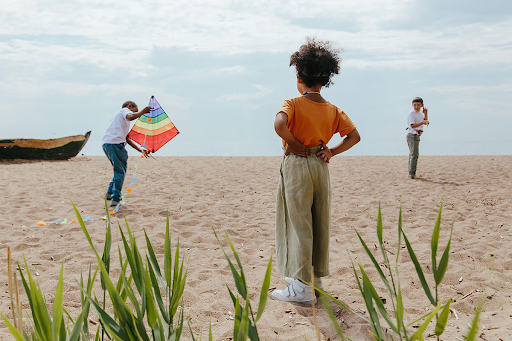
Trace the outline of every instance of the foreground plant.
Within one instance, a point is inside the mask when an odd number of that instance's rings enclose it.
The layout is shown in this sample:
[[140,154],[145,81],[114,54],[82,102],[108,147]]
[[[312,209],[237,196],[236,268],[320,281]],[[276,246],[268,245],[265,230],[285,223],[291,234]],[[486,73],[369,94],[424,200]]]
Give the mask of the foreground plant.
[[[261,317],[265,308],[270,284],[272,261],[272,254],[269,260],[260,293],[259,305],[255,316],[249,300],[249,294],[246,280],[241,261],[237,252],[227,233],[225,235],[237,264],[239,271],[236,268],[224,249],[216,233],[215,229],[212,229],[228,263],[234,279],[238,294],[235,296],[231,289],[227,287],[235,309],[233,340],[240,341],[244,341],[248,338],[252,341],[259,340],[256,324]],[[245,303],[245,306],[241,305]]]
[[[97,259],[102,281],[107,291],[114,310],[114,316],[109,315],[98,303],[97,299],[93,299],[90,295],[85,295],[96,312],[102,326],[110,338],[121,341],[128,340],[179,340],[183,327],[183,310],[177,315],[180,300],[183,294],[186,281],[187,272],[183,270],[183,258],[180,266],[179,245],[179,239],[176,247],[174,265],[172,259],[169,231],[169,215],[167,215],[164,251],[164,269],[163,276],[152,246],[146,233],[147,254],[144,261],[138,249],[135,238],[126,220],[127,238],[119,224],[119,228],[126,258],[123,262],[122,250],[118,249],[121,271],[116,287],[111,280],[104,261],[106,257],[105,252],[101,258],[93,244],[90,236],[76,207],[73,205],[79,223]],[[129,299],[132,308],[128,308],[127,299]],[[127,276],[127,264],[131,273]],[[162,295],[162,291],[166,298],[165,303]]]
[[[35,283],[25,258],[23,258],[26,270],[27,279],[24,275],[18,262],[19,271],[27,297],[29,302],[33,325],[30,331],[30,336],[23,330],[20,322],[16,328],[6,317],[2,315],[3,319],[11,333],[17,341],[39,340],[72,341],[78,341],[80,337],[80,330],[87,317],[83,312],[79,315],[75,321],[71,321],[73,326],[71,328],[66,325],[64,318],[64,313],[69,316],[63,307],[63,263],[61,267],[59,278],[54,298],[52,314],[49,313],[44,296],[39,286]],[[15,316],[13,310],[13,317]]]
[[[438,340],[444,331],[447,324],[450,311],[451,298],[444,303],[439,299],[438,292],[439,285],[441,284],[448,267],[449,255],[455,217],[452,220],[449,240],[438,262],[438,250],[441,220],[442,204],[439,209],[438,215],[431,238],[431,265],[434,282],[434,295],[433,295],[417,257],[402,227],[402,213],[400,208],[398,224],[398,244],[396,249],[394,266],[388,258],[388,251],[383,240],[383,230],[380,203],[377,221],[377,235],[384,266],[388,271],[387,276],[365,242],[356,230],[357,235],[368,256],[372,262],[388,292],[392,307],[392,314],[387,311],[382,298],[377,292],[363,267],[358,263],[359,272],[362,280],[359,279],[359,275],[353,263],[353,269],[355,278],[369,314],[372,332],[371,333],[375,340],[385,340],[386,336],[381,325],[379,314],[386,322],[391,332],[400,340],[412,341],[424,339],[423,334],[434,317],[436,321],[434,332]],[[414,265],[425,295],[433,306],[432,310],[420,318],[407,324],[405,320],[403,299],[399,273],[398,262],[402,245],[402,235],[410,258]],[[412,335],[408,335],[408,327],[419,321],[423,321]],[[391,335],[392,340],[396,339]]]

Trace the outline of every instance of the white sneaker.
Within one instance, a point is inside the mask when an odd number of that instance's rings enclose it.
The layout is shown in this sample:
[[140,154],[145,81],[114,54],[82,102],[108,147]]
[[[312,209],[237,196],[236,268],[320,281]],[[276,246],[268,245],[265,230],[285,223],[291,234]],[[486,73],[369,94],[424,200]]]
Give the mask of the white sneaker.
[[[315,289],[318,289],[316,288],[323,290],[322,282],[321,278],[317,277],[315,277]],[[285,277],[285,282],[289,285],[291,285],[293,283],[294,279],[289,277]]]
[[316,298],[312,294],[312,290],[311,286],[306,285],[297,280],[286,278],[287,284],[290,280],[291,283],[288,287],[282,290],[274,290],[271,295],[276,299],[281,301],[301,303],[304,304],[311,304],[313,300],[316,304]]

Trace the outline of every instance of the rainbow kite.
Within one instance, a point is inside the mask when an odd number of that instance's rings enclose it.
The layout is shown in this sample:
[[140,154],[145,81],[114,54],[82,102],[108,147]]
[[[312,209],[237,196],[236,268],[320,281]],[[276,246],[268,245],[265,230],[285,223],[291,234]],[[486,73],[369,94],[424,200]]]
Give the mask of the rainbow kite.
[[152,154],[159,149],[177,135],[179,132],[167,115],[154,96],[152,96],[149,102],[151,109],[150,113],[145,114],[138,119],[128,135],[129,138],[149,150]]

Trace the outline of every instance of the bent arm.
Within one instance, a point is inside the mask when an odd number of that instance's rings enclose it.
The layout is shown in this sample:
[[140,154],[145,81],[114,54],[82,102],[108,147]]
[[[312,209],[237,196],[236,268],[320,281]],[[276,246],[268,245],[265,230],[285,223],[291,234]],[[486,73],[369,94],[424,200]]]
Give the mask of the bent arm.
[[136,150],[142,153],[143,152],[141,148],[132,140],[128,137],[126,137],[126,140],[129,145]]
[[143,115],[150,112],[151,108],[152,107],[147,106],[139,112],[135,113],[131,113],[126,115],[126,119],[130,121],[137,119]]
[[288,145],[285,154],[286,155],[291,152],[299,156],[309,156],[311,153],[310,149],[304,145],[294,137],[287,126],[288,116],[283,112],[279,112],[276,116],[274,127],[276,132],[286,143]]
[[274,127],[277,134],[289,145],[299,141],[291,134],[291,133],[287,125],[288,116],[284,113],[283,112],[279,112],[276,116]]
[[346,135],[346,137],[338,144],[334,147],[329,149],[331,150],[332,156],[345,152],[359,142],[360,142],[361,138],[356,128],[353,131]]

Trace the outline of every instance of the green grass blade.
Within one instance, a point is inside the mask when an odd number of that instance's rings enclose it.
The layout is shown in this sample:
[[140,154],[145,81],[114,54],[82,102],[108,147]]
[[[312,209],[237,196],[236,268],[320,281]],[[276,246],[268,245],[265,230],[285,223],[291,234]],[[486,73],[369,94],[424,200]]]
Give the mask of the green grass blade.
[[164,253],[164,273],[168,289],[172,286],[172,258],[171,245],[169,226],[169,213],[167,210],[166,230],[165,234]]
[[138,293],[142,293],[145,291],[144,286],[144,281],[146,273],[146,270],[143,263],[141,255],[138,248],[134,234],[130,231],[128,223],[125,216],[125,222],[129,235],[130,243],[130,247],[133,258],[135,265],[135,269],[132,269],[132,273],[135,281],[136,276],[141,286]]
[[448,319],[450,311],[450,304],[452,300],[450,298],[449,300],[439,315],[435,328],[435,333],[438,337],[439,336],[444,332]]
[[[384,333],[380,324],[379,318],[373,304],[373,297],[370,289],[368,288],[367,283],[364,279],[363,275],[363,280],[362,287],[360,290],[366,305],[370,319],[369,320],[373,333],[377,335],[379,338],[383,338]],[[362,266],[358,263],[361,273],[364,273]],[[359,283],[359,278],[358,281]]]
[[466,341],[475,341],[477,340],[478,330],[479,321],[481,312],[483,307],[484,301],[482,298],[475,309],[474,315],[468,332],[466,337],[465,338]]
[[212,227],[213,231],[218,242],[231,270],[235,283],[235,284],[240,295],[245,294],[243,297],[245,297],[247,292],[246,291],[246,286],[244,281],[242,277],[238,272],[229,258],[222,245],[218,237],[214,228]]
[[[109,272],[110,274],[110,261],[111,257],[110,256],[112,240],[111,230],[111,226],[109,222],[108,222],[106,231],[104,248],[103,250],[102,259],[105,265],[108,274]],[[106,290],[105,284],[102,279],[101,284],[101,286],[102,290]],[[107,216],[109,216],[108,212],[107,211]]]
[[451,242],[451,236],[450,239],[444,251],[440,261],[439,266],[437,270],[437,276],[435,276],[436,285],[439,285],[442,281],[446,272],[448,265],[449,258],[449,254]]
[[371,260],[381,279],[387,288],[391,295],[396,296],[395,292],[389,283],[379,264],[366,244],[358,232],[356,230],[356,233],[361,243],[367,254]]
[[398,226],[398,243],[396,255],[395,263],[395,267],[398,271],[398,263],[400,254],[401,246],[401,240],[403,231],[402,228],[402,209],[401,206],[399,211]]
[[16,341],[27,341],[29,340],[25,338],[10,322],[3,314],[0,314],[5,323],[8,328],[10,332],[14,337]]
[[160,287],[158,285],[158,281],[155,275],[155,272],[151,262],[150,263],[149,258],[147,258],[147,262],[149,266],[149,272],[151,284],[152,284],[155,297],[155,299],[159,307],[160,311],[161,314],[167,324],[170,324],[170,322],[167,311],[164,304],[160,291]]
[[439,303],[436,308],[430,313],[426,316],[426,320],[421,324],[419,326],[415,333],[412,335],[409,341],[413,341],[420,340],[420,341],[424,340],[423,335],[423,334],[425,330],[428,326],[433,317],[436,316],[437,313],[441,307]]
[[337,334],[341,341],[345,341],[346,339],[339,325],[335,315],[331,308],[327,299],[324,295],[321,295],[320,297],[325,308],[337,333]]
[[77,318],[72,330],[71,331],[67,340],[68,341],[79,341],[80,339],[80,334],[84,323],[84,316],[87,316],[83,311]]
[[39,328],[40,338],[44,340],[52,340],[52,324],[43,295],[40,289],[36,284],[31,274],[27,263],[25,257],[23,257],[24,262],[26,271],[27,271],[28,283],[30,287],[30,292],[32,296],[32,303],[35,305],[32,307],[32,312],[34,320],[34,323],[38,322]]
[[[377,234],[380,246],[381,245],[383,245],[383,228],[381,212],[381,206],[379,201],[378,213],[377,220]],[[386,255],[384,251],[383,252],[383,257],[386,258]]]
[[238,337],[239,330],[241,322],[242,309],[240,304],[239,297],[237,294],[236,299],[235,305],[234,324],[233,338],[235,341]]
[[[180,273],[179,266],[179,238],[178,236],[175,252],[174,264],[173,269],[173,275],[172,290],[173,296],[176,291],[179,284],[178,279]],[[183,262],[182,260],[182,264],[183,266]]]
[[[375,305],[379,311],[381,315],[386,321],[391,329],[397,334],[399,334],[399,332],[386,310],[382,301],[376,290],[362,267],[360,266],[361,271],[363,278],[363,285],[365,288],[365,292],[368,291],[373,298]],[[380,334],[379,335],[380,338]]]
[[190,319],[188,319],[187,322],[191,338],[192,338],[192,341],[197,341],[197,340],[194,335],[192,328],[191,329]]
[[435,277],[437,283],[438,274],[437,267],[437,257],[438,245],[440,233],[441,216],[442,212],[442,203],[441,203],[435,225],[432,235],[431,240],[431,254],[432,268],[434,276]]
[[250,311],[249,304],[249,296],[245,297],[246,305],[243,311],[242,317],[239,329],[237,336],[237,341],[246,341],[248,337],[249,331],[249,309]]
[[356,315],[367,322],[369,322],[369,320],[365,317],[362,315],[361,315],[352,309],[347,305],[342,302],[329,294],[325,292],[321,289],[317,288],[314,289],[321,294],[321,295],[326,297],[327,298],[328,298],[348,311]]
[[108,331],[111,337],[113,337],[115,340],[122,341],[130,340],[124,329],[101,308],[94,300],[90,299],[90,304],[93,306],[102,322],[102,324]]
[[262,315],[266,305],[270,283],[272,266],[272,256],[271,254],[267,268],[262,286],[260,294],[260,298],[258,308],[257,315],[255,321],[256,322],[260,319]]
[[126,307],[120,297],[116,289],[113,285],[106,270],[105,266],[102,260],[93,245],[92,240],[86,228],[84,223],[78,210],[72,201],[73,207],[79,223],[81,227],[83,232],[87,239],[96,257],[99,267],[100,265],[101,274],[105,279],[106,288],[109,293],[116,315],[121,321],[127,321]]
[[229,244],[233,254],[235,258],[237,263],[240,270],[240,275],[244,289],[245,289],[245,295],[242,296],[245,297],[247,296],[247,285],[243,269],[241,261],[237,252],[234,246],[227,233],[227,231],[224,231]]
[[[183,273],[183,267],[184,259],[183,257],[179,271],[176,265],[175,268],[175,273],[177,273],[174,280],[173,285],[171,296],[170,308],[171,312],[171,319],[175,315],[179,306],[179,302],[183,294],[186,281],[187,272]],[[177,251],[175,260],[175,264],[178,264],[179,258],[179,254]],[[178,251],[178,246],[177,249]]]
[[159,280],[162,287],[164,290],[166,287],[166,283],[163,277],[162,276],[160,267],[155,254],[154,250],[145,230],[144,231],[149,257],[149,260],[152,265],[154,271],[156,275],[156,278]]
[[397,298],[396,312],[395,312],[397,323],[397,328],[404,331],[404,335],[406,335],[406,328],[404,324],[403,317],[404,319],[404,311],[403,300],[400,281],[398,281]]
[[145,280],[145,284],[144,286],[146,293],[146,302],[147,319],[148,325],[152,330],[155,326],[157,321],[158,315],[157,309],[156,307],[155,298],[153,295],[149,273],[149,270],[146,270]]
[[138,320],[142,320],[143,314],[143,309],[131,287],[126,277],[126,273],[125,270],[122,270],[121,276],[123,292],[125,293],[126,297],[128,297],[131,303],[135,309]]
[[413,250],[411,245],[408,240],[404,231],[402,231],[402,232],[407,249],[411,259],[414,265],[424,291],[433,306],[437,305],[434,299],[427,283],[423,272],[416,256]]
[[[138,266],[136,262],[135,257],[128,242],[124,233],[120,225],[119,224],[119,229],[122,240],[124,247],[126,257],[130,266],[131,271],[134,282],[137,289],[139,293],[143,293],[142,283]],[[128,238],[132,239],[128,228]]]
[[[32,339],[36,340],[38,336],[38,338],[44,340],[43,332],[41,327],[40,322],[36,315],[34,307],[35,307],[35,299],[33,298],[35,294],[32,291],[31,286],[29,283],[30,279],[28,280],[26,279],[21,270],[21,266],[19,262],[17,262],[18,267],[20,276],[29,302],[29,306],[31,307],[32,319],[34,326],[35,332],[35,336],[32,332]],[[26,268],[27,274],[27,279],[30,274],[29,267]]]
[[211,321],[211,317],[210,315],[209,328],[209,341],[213,341],[212,328]]
[[53,340],[59,340],[59,336],[61,328],[64,324],[63,319],[62,303],[63,301],[63,269],[64,262],[62,262],[61,267],[59,278],[54,299],[53,306],[53,319],[52,328]]
[[449,240],[441,258],[437,271],[437,276],[435,277],[436,283],[436,285],[439,285],[442,281],[447,270],[449,258],[449,254],[451,243],[453,232],[453,228],[455,220],[456,215],[455,213],[451,224],[450,235]]

